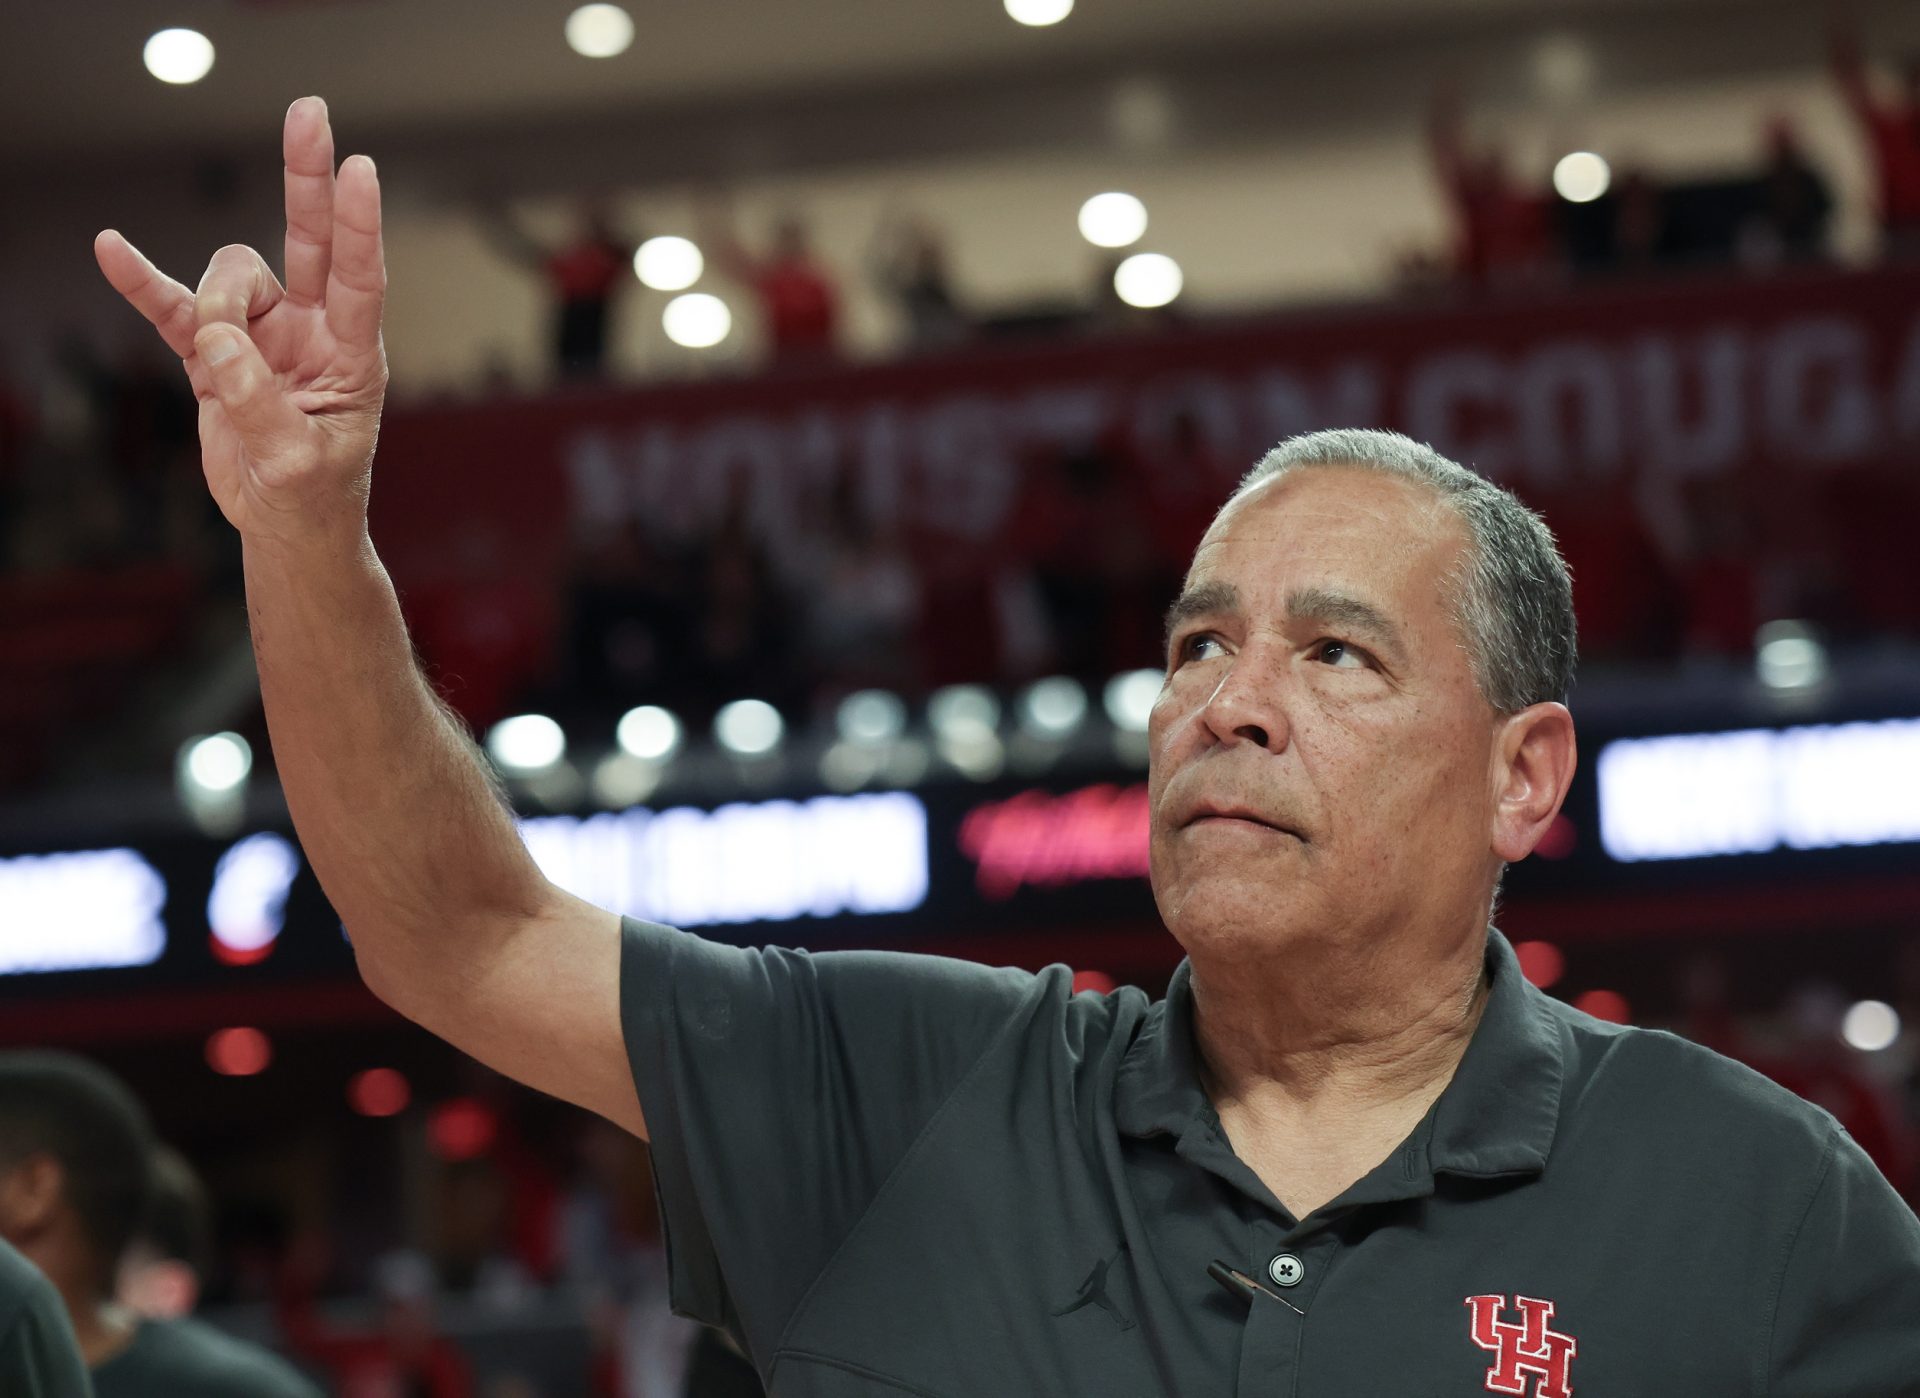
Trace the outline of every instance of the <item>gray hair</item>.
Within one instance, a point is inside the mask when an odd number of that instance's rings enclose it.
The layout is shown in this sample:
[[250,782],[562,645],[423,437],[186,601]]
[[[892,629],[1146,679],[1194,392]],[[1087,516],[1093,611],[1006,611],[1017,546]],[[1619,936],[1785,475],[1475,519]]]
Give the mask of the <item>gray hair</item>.
[[1471,542],[1450,582],[1454,614],[1481,694],[1498,713],[1511,714],[1543,701],[1567,701],[1578,655],[1570,573],[1545,522],[1511,493],[1426,446],[1398,433],[1340,428],[1292,437],[1272,449],[1245,475],[1232,499],[1267,481],[1306,467],[1345,467],[1379,471],[1427,486],[1466,527]]

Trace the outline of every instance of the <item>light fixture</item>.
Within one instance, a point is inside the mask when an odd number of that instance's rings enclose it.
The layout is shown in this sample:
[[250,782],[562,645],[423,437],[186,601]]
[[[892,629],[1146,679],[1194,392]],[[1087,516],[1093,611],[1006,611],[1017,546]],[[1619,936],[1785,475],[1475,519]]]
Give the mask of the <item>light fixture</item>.
[[676,236],[656,236],[641,243],[634,254],[633,265],[636,276],[646,286],[655,290],[673,292],[685,290],[699,280],[704,270],[704,258],[697,245],[685,238]]
[[532,774],[546,771],[558,764],[565,754],[567,745],[564,732],[555,720],[543,714],[523,714],[504,719],[494,725],[487,736],[486,747],[499,767],[520,774]]
[[1842,1022],[1842,1037],[1852,1047],[1862,1052],[1879,1052],[1892,1046],[1900,1036],[1901,1022],[1897,1011],[1889,1004],[1876,1000],[1863,1000],[1852,1005],[1847,1011]]
[[1143,309],[1155,309],[1169,304],[1181,294],[1184,281],[1183,274],[1177,262],[1166,254],[1140,253],[1129,257],[1119,264],[1114,273],[1114,287],[1121,300],[1131,306]]
[[1089,706],[1085,690],[1077,680],[1062,675],[1042,679],[1029,686],[1021,696],[1019,708],[1021,728],[1037,736],[1056,739],[1068,736],[1083,723]]
[[1115,727],[1125,732],[1144,733],[1147,729],[1152,707],[1162,688],[1164,677],[1158,669],[1142,668],[1116,675],[1106,685],[1103,695],[1103,705],[1109,719]]
[[1074,7],[1074,0],[1003,0],[1006,13],[1018,23],[1031,27],[1044,27],[1059,23],[1071,13]]
[[714,724],[714,734],[721,746],[733,753],[744,756],[759,756],[770,752],[780,744],[784,733],[784,723],[777,709],[767,702],[756,699],[742,699],[727,704],[718,711]]
[[153,77],[172,85],[185,85],[197,82],[207,75],[214,63],[214,47],[204,34],[190,28],[170,28],[157,31],[147,40],[143,50],[143,62]]
[[841,738],[853,743],[866,744],[882,744],[897,738],[904,732],[906,721],[906,705],[898,695],[886,690],[868,689],[849,694],[839,704],[837,714],[837,728]]
[[1552,179],[1555,190],[1563,199],[1573,203],[1587,203],[1598,199],[1608,191],[1611,178],[1610,167],[1603,157],[1593,152],[1579,151],[1565,155],[1555,164]]
[[927,708],[929,722],[937,738],[947,738],[964,733],[991,732],[997,727],[1000,715],[1000,701],[992,691],[981,685],[963,684],[941,688],[930,696]]
[[1117,191],[1094,195],[1082,204],[1078,217],[1078,230],[1089,243],[1102,248],[1120,248],[1136,242],[1144,235],[1148,225],[1147,211],[1142,201],[1132,194]]
[[616,740],[622,751],[632,757],[647,761],[661,761],[673,754],[681,743],[682,729],[678,718],[667,709],[652,704],[629,709],[616,724]]
[[567,43],[577,54],[592,58],[609,58],[624,52],[633,42],[635,27],[631,16],[620,6],[609,3],[591,3],[575,9],[566,20],[564,33]]
[[732,328],[732,315],[726,303],[718,297],[707,293],[687,293],[675,297],[662,310],[662,325],[669,339],[681,347],[699,349],[711,348],[726,339]]
[[184,751],[181,771],[187,783],[202,793],[213,795],[235,792],[247,779],[253,766],[251,748],[245,739],[236,733],[224,732],[190,740]]
[[1825,679],[1829,671],[1827,652],[1814,629],[1804,621],[1778,620],[1764,623],[1756,632],[1755,661],[1757,677],[1769,688],[1782,691],[1812,688]]

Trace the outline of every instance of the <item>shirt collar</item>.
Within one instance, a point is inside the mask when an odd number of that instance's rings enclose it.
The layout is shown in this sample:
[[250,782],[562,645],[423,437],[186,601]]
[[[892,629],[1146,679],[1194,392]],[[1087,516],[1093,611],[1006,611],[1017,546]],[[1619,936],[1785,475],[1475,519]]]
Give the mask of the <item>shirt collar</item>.
[[[1484,961],[1492,983],[1483,1016],[1454,1076],[1417,1133],[1425,1138],[1427,1163],[1432,1172],[1479,1177],[1538,1173],[1544,1168],[1558,1122],[1564,1069],[1560,1034],[1547,997],[1525,980],[1509,941],[1490,927]],[[1190,962],[1183,960],[1173,976],[1165,998],[1153,1005],[1117,1073],[1114,1118],[1121,1133],[1138,1138],[1164,1132],[1178,1138],[1195,1124],[1215,1119],[1201,1084],[1193,1035],[1194,1012]]]

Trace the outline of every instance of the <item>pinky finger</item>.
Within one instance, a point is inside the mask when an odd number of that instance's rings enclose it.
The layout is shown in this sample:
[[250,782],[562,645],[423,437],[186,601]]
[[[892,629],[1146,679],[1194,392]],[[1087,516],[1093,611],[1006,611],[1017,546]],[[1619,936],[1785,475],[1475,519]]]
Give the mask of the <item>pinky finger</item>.
[[183,285],[157,270],[150,261],[115,230],[106,230],[97,235],[94,246],[97,261],[108,282],[153,325],[170,348],[184,360],[193,356],[195,324],[192,293]]

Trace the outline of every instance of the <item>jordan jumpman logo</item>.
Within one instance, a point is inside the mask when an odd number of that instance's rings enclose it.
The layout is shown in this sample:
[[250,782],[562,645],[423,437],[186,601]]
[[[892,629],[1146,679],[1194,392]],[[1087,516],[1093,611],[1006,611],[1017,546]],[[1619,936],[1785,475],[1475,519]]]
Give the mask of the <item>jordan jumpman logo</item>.
[[1132,1329],[1133,1322],[1120,1309],[1107,1292],[1109,1270],[1127,1249],[1124,1242],[1113,1257],[1096,1262],[1074,1300],[1064,1307],[1050,1312],[1057,1317],[1068,1315],[1090,1304],[1096,1305],[1106,1312],[1119,1329]]

